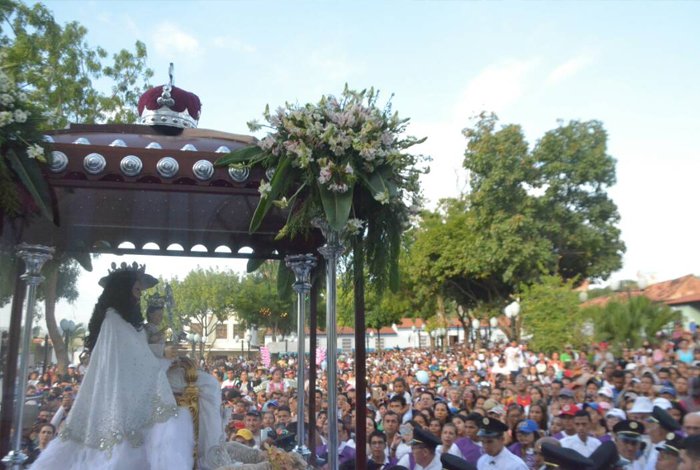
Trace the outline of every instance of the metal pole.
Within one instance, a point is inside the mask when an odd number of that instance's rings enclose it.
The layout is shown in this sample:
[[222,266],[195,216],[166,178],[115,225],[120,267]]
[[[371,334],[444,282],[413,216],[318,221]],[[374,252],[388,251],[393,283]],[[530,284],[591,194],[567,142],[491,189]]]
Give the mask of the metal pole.
[[47,369],[48,355],[49,340],[49,336],[50,335],[46,334],[44,340],[44,361],[42,371],[42,380],[43,378],[44,373],[45,375]]
[[336,266],[338,258],[343,251],[338,232],[326,226],[323,222],[321,227],[323,231],[327,244],[318,250],[326,260],[326,293],[327,297],[326,302],[327,361],[328,393],[328,419],[329,425],[328,448],[328,470],[338,470],[338,425],[337,402],[337,346],[336,315],[336,296],[337,292],[336,279]]
[[22,453],[22,426],[26,393],[26,382],[33,316],[35,308],[37,287],[45,278],[39,274],[44,263],[53,257],[54,249],[46,246],[21,244],[17,246],[18,255],[25,261],[26,272],[21,277],[27,285],[27,300],[22,342],[22,351],[17,379],[17,393],[15,417],[13,423],[14,433],[14,449],[1,460],[14,470],[21,470],[28,457]]
[[297,295],[297,408],[297,444],[294,450],[306,460],[310,453],[309,449],[305,444],[305,392],[304,388],[305,382],[305,315],[306,297],[311,288],[311,271],[316,265],[315,257],[310,254],[285,256],[285,264],[294,272],[295,280],[293,287]]

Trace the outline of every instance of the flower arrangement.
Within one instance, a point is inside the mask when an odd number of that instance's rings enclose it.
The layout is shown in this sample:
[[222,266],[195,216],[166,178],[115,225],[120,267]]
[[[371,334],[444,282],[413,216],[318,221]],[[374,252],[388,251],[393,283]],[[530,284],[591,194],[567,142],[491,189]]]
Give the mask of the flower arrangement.
[[268,444],[264,444],[268,460],[273,470],[305,470],[308,466],[298,454],[294,452],[287,452],[277,447]]
[[288,210],[288,219],[277,237],[291,237],[310,231],[312,219],[322,217],[330,228],[340,233],[366,236],[368,260],[373,254],[377,264],[398,274],[397,268],[400,234],[407,225],[410,213],[420,202],[418,178],[424,170],[418,167],[424,157],[406,152],[409,148],[425,140],[404,135],[410,119],[402,119],[392,110],[390,100],[383,108],[377,105],[379,93],[373,89],[356,92],[346,86],[339,98],[332,95],[323,96],[318,103],[302,105],[287,103],[273,112],[267,106],[263,114],[265,124],[252,121],[247,124],[252,132],[267,129],[267,134],[255,145],[235,151],[219,159],[217,164],[238,167],[250,167],[256,164],[275,171],[269,181],[263,179],[259,185],[260,200],[250,224],[250,232],[256,231],[264,218],[273,207]]
[[4,215],[15,217],[39,211],[49,218],[53,217],[48,186],[42,175],[40,165],[48,163],[42,143],[44,139],[39,131],[39,125],[43,120],[41,112],[27,100],[27,96],[15,83],[5,69],[0,68],[0,218]]

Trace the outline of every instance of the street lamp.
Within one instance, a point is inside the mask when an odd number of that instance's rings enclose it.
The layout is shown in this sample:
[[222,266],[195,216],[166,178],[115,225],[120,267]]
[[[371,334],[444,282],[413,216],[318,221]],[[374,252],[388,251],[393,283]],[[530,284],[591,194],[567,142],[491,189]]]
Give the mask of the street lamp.
[[247,330],[245,334],[245,338],[244,338],[247,343],[248,346],[247,350],[248,352],[248,356],[250,356],[250,344],[252,337],[251,331],[249,330]]
[[200,334],[196,333],[190,333],[187,335],[187,339],[192,345],[192,359],[195,360],[196,358],[196,345],[203,341],[201,340],[203,339]]
[[517,318],[520,312],[520,305],[517,299],[504,308],[504,312],[506,316],[510,319],[512,328],[512,339],[517,341],[517,337],[516,324]]
[[476,343],[477,340],[479,335],[480,322],[478,319],[474,318],[471,323],[474,338],[473,342]]
[[489,343],[491,342],[491,338],[493,333],[493,330],[497,328],[498,324],[498,319],[495,317],[491,317],[489,321],[490,329],[489,327],[488,339]]
[[370,344],[370,348],[372,344],[372,343],[374,340],[374,332],[372,331],[369,332]]
[[46,334],[43,341],[44,354],[44,358],[42,372],[42,379],[45,372],[46,374],[48,359],[49,334]]

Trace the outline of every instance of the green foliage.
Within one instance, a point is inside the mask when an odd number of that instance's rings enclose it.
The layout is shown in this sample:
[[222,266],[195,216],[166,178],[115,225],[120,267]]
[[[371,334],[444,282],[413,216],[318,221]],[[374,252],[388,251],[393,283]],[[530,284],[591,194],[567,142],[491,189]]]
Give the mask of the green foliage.
[[[22,84],[31,101],[42,105],[48,116],[48,125],[53,128],[64,128],[69,122],[88,123],[108,121],[115,122],[133,122],[136,116],[135,108],[140,94],[149,87],[147,82],[153,73],[146,65],[147,53],[145,45],[141,41],[136,42],[134,52],[124,49],[113,55],[111,64],[105,65],[109,53],[101,47],[91,47],[85,40],[87,29],[75,21],[62,25],[56,22],[50,10],[40,3],[30,6],[16,0],[8,0],[0,4],[0,46],[5,54],[4,61],[17,83]],[[101,92],[95,84],[104,76],[112,82],[111,90],[107,93]]]
[[[296,317],[292,291],[287,291],[286,295],[281,296],[278,290],[279,263],[268,261],[261,266],[255,273],[250,273],[241,279],[232,298],[232,304],[238,317],[242,323],[249,327],[254,325],[263,329],[268,328],[272,329],[274,334],[291,332],[296,324]],[[289,270],[284,267],[285,276]]]
[[542,276],[539,282],[529,285],[524,285],[520,293],[521,317],[524,336],[530,335],[529,344],[532,350],[548,353],[561,350],[563,344],[569,343],[579,345],[585,344],[586,339],[582,334],[584,319],[580,312],[578,293],[573,290],[573,280],[564,280],[555,275]]
[[423,213],[411,250],[409,272],[419,297],[427,300],[442,294],[446,300],[454,300],[466,311],[473,310],[499,312],[520,286],[532,285],[551,275],[578,282],[588,278],[604,278],[620,266],[624,245],[619,238],[617,209],[605,192],[615,180],[614,160],[606,153],[607,135],[598,121],[581,122],[573,121],[549,132],[530,150],[520,125],[507,125],[497,128],[498,121],[495,115],[484,115],[471,127],[463,131],[468,140],[464,164],[469,173],[470,192],[461,198],[444,200],[436,211]]
[[173,315],[178,317],[179,323],[183,325],[198,325],[202,332],[202,336],[208,336],[215,331],[216,326],[234,314],[234,293],[238,290],[240,283],[238,275],[232,272],[219,272],[210,268],[204,269],[199,267],[189,272],[183,280],[173,279],[169,281],[172,288],[174,302]]
[[619,354],[621,347],[638,348],[646,341],[653,342],[658,332],[681,317],[680,313],[672,310],[666,305],[653,302],[646,297],[640,295],[631,297],[626,301],[610,301],[603,307],[587,309],[587,313],[594,324],[594,335],[597,341],[608,341]]

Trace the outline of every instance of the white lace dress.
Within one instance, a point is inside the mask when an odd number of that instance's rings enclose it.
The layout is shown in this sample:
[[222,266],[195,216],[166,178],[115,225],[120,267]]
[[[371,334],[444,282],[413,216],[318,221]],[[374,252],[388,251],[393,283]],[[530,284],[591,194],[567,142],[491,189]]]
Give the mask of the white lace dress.
[[166,373],[171,361],[155,358],[148,345],[145,330],[138,331],[115,311],[108,309],[91,357],[89,366],[72,409],[58,438],[53,440],[32,466],[32,470],[70,469],[75,470],[189,470],[193,468],[193,429],[190,415],[186,410],[178,409]]

